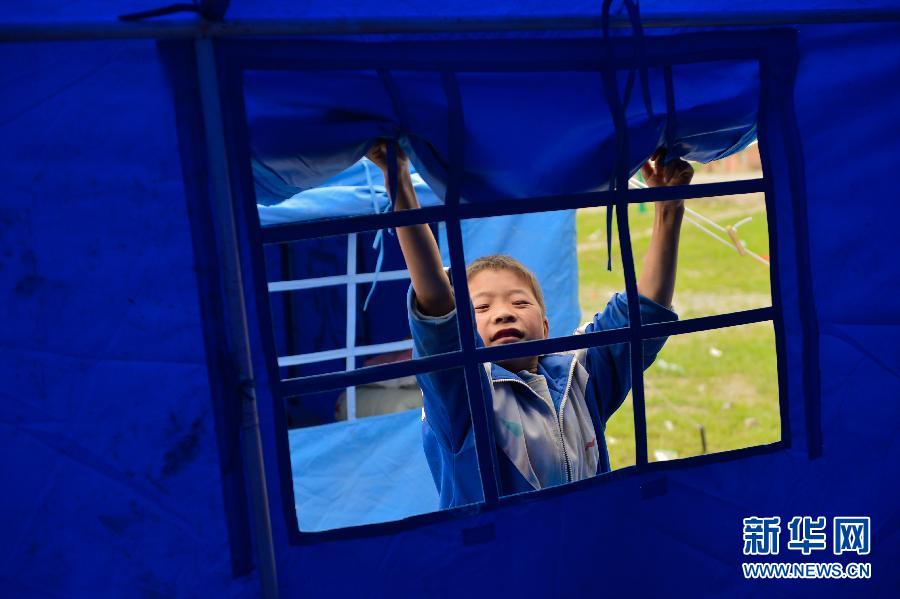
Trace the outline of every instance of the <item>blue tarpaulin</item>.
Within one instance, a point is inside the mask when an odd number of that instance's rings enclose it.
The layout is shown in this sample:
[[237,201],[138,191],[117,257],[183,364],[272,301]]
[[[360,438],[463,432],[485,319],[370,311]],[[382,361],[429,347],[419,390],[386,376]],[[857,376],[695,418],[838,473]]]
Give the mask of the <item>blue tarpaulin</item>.
[[421,410],[412,410],[392,414],[292,430],[290,436],[293,476],[299,526],[304,531],[324,530],[348,526],[384,522],[435,511],[438,505],[438,497],[421,446]]

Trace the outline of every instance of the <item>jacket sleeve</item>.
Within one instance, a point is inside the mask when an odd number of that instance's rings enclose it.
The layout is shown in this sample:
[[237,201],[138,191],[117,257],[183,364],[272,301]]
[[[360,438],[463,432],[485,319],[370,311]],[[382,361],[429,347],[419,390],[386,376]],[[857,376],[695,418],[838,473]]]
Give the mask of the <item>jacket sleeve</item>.
[[[424,419],[433,432],[439,444],[448,451],[455,453],[461,449],[471,426],[471,422],[464,371],[460,368],[417,375],[417,380],[422,390],[424,407]],[[413,358],[459,351],[460,347],[456,309],[441,317],[425,316],[417,309],[413,290],[411,285],[407,295],[407,307],[410,329],[413,340]],[[483,345],[476,334],[476,345]],[[485,378],[483,371],[479,368],[479,373]]]
[[[587,367],[597,400],[601,418],[605,423],[614,412],[620,407],[631,388],[631,371],[629,343],[588,348],[586,358]],[[616,293],[610,300],[604,310],[596,315],[592,321],[580,327],[579,331],[584,333],[628,327],[629,323],[628,317],[627,296],[623,293]],[[678,320],[678,314],[643,296],[639,296],[640,310],[642,325]],[[667,338],[645,340],[643,344],[643,366],[645,371],[652,364]]]

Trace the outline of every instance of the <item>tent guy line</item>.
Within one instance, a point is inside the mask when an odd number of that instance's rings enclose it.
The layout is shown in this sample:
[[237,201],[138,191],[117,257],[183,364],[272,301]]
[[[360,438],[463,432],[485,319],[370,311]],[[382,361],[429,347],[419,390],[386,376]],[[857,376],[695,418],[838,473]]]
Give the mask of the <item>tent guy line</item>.
[[[685,220],[693,225],[701,231],[725,245],[737,251],[740,256],[746,255],[754,259],[768,267],[771,263],[763,257],[748,249],[745,244],[737,235],[737,228],[752,220],[752,217],[747,217],[742,219],[735,224],[724,227],[693,209],[685,207],[686,216]],[[712,227],[728,235],[729,239],[722,238],[695,219],[702,221]],[[641,189],[647,188],[646,184],[636,178],[633,178],[628,182],[635,187]]]

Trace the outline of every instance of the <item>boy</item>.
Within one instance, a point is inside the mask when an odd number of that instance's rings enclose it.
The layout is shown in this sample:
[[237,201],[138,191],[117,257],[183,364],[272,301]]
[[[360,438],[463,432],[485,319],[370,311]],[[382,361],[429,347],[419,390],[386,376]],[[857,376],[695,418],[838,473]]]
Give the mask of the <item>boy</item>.
[[[621,405],[630,388],[630,364],[627,343],[566,353],[514,359],[484,366],[483,388],[491,390],[501,492],[507,494],[535,490],[592,476],[610,469],[603,432],[608,418]],[[443,508],[481,501],[482,496],[464,378],[459,370],[423,374],[417,377],[423,392],[423,444]],[[467,279],[478,332],[475,343],[480,347],[547,338],[549,329],[541,288],[533,274],[517,261],[508,256],[489,256],[475,260],[467,269]],[[409,321],[414,343],[414,356],[431,355],[459,350],[455,303],[451,283],[442,266],[438,246],[427,224],[397,228],[397,234],[412,282],[408,296]],[[642,324],[677,320],[670,308],[674,289],[678,243],[684,208],[681,200],[656,205],[653,234],[638,284]],[[664,166],[660,150],[641,169],[649,186],[689,184],[693,168],[681,159]],[[603,311],[575,332],[582,333],[629,326],[625,294],[615,294]],[[406,156],[397,149],[398,190],[394,210],[418,208]],[[386,145],[380,141],[366,155],[387,175]],[[665,340],[644,342],[645,369],[651,364]]]

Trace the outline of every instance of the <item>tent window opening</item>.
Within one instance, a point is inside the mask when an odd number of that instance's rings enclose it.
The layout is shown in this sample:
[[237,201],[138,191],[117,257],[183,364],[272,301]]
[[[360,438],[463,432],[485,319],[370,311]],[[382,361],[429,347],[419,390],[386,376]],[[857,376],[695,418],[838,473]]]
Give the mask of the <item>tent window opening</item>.
[[[609,69],[605,62],[535,58],[536,48],[513,43],[498,46],[504,59],[470,71],[439,52],[428,66],[403,64],[408,55],[390,45],[377,56],[342,49],[316,69],[290,62],[259,71],[242,64],[239,144],[248,229],[257,312],[259,360],[272,401],[278,452],[278,485],[297,522],[287,524],[293,536],[377,523],[416,523],[408,517],[444,509],[448,518],[467,512],[465,506],[511,501],[524,492],[549,491],[626,466],[641,470],[683,458],[700,459],[739,449],[775,450],[787,442],[777,281],[771,259],[774,230],[769,174],[757,170],[726,177],[707,166],[755,145],[763,75],[755,59],[727,57],[732,47],[678,64],[678,53],[660,53],[643,75],[638,68]],[[536,274],[546,300],[535,333],[484,334],[482,272],[467,276],[467,266],[483,255],[508,254]],[[457,309],[450,315],[424,313],[410,289],[411,268],[397,247],[397,233],[418,225],[433,238]],[[653,215],[661,206],[684,204],[675,298],[656,302],[639,294],[655,236]],[[681,158],[695,161],[696,180],[690,185],[651,185],[637,173],[652,155],[658,168]],[[408,156],[419,206],[398,209],[404,173],[398,156]],[[417,318],[441,333],[441,341],[426,352],[415,330]],[[378,143],[388,149],[385,172],[362,156]],[[422,493],[403,504],[392,494],[409,493],[411,477]],[[528,278],[513,269],[516,289]]]

